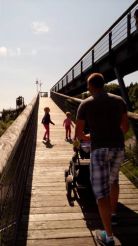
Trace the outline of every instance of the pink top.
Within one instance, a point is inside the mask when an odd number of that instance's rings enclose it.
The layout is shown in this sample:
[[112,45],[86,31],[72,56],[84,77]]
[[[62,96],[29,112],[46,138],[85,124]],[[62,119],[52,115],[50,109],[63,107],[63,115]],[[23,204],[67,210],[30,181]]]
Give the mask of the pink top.
[[71,119],[67,118],[66,118],[63,123],[63,127],[65,124],[65,127],[68,127],[72,125],[73,126]]

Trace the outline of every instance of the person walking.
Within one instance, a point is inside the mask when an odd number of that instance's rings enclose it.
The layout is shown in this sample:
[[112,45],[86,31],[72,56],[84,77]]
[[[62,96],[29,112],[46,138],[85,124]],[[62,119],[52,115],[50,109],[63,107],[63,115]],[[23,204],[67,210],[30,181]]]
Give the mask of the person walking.
[[42,124],[44,125],[45,131],[43,139],[45,141],[50,142],[50,129],[49,125],[50,123],[54,125],[55,125],[52,121],[50,117],[50,113],[48,112],[50,112],[50,108],[49,107],[45,107],[44,110],[45,113],[42,119]]
[[63,122],[63,126],[65,126],[65,140],[68,141],[68,140],[71,141],[71,126],[74,127],[74,126],[71,119],[71,113],[70,112],[66,112],[66,117],[64,121]]
[[[127,111],[126,104],[122,97],[111,94],[104,91],[104,85],[105,83],[103,75],[99,73],[93,73],[88,77],[87,82],[88,89],[92,95],[83,101],[80,105],[78,109],[76,119],[75,138],[86,141],[91,141],[90,166],[90,178],[93,191],[96,198],[97,203],[100,216],[104,227],[104,231],[100,230],[96,230],[95,233],[97,241],[104,245],[114,246],[114,240],[112,230],[112,224],[116,219],[117,207],[119,192],[119,186],[118,182],[119,178],[119,170],[120,166],[124,159],[124,134],[128,129],[128,124]],[[87,124],[90,130],[90,134],[86,135],[84,132],[85,124]]]

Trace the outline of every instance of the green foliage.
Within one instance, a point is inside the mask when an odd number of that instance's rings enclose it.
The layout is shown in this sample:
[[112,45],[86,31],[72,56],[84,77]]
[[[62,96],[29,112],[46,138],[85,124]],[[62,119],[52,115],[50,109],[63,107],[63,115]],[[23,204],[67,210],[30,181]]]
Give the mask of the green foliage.
[[135,110],[133,111],[137,111],[138,113],[138,83],[133,84],[132,82],[127,88],[130,101],[132,105],[132,108]]
[[0,121],[0,138],[2,135],[6,130],[12,123],[14,121],[11,120],[9,121]]
[[129,129],[125,135],[125,140],[127,140],[131,138],[134,134],[133,130],[131,126],[130,124]]
[[[131,103],[132,107],[135,112],[138,112],[138,83],[133,84],[132,82],[127,88],[126,86],[126,89],[128,93],[129,99]],[[117,94],[115,95],[120,95],[121,97],[121,91],[119,85],[120,84],[116,84],[112,83],[110,84],[106,84],[105,86],[105,90],[110,93]]]
[[24,110],[25,106],[24,104],[23,106],[16,109],[6,109],[8,110],[3,109],[1,118],[0,123],[0,137],[5,131],[12,123],[19,115],[23,110]]
[[121,170],[128,178],[129,179],[138,187],[138,150],[137,152],[138,148],[138,143],[136,142],[137,143],[132,146],[128,147],[126,147],[126,151],[125,156],[127,161],[122,165]]
[[128,162],[125,163],[127,164],[122,165],[121,170],[133,184],[137,187],[138,187],[138,166],[134,166],[132,161],[128,161]]
[[107,84],[104,86],[105,90],[106,91],[113,94],[118,95],[122,96],[121,95],[121,91],[119,85],[114,83],[110,83],[112,84]]

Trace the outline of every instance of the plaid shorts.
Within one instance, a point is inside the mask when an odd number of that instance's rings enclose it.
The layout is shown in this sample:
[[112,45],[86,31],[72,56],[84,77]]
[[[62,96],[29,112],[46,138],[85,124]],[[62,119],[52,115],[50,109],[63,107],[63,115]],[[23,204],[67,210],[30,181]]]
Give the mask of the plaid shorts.
[[119,178],[119,170],[120,166],[124,159],[124,148],[101,148],[99,149],[95,149],[95,150],[91,152],[90,156],[91,160],[90,167],[90,177],[92,186],[96,199],[99,199],[108,195],[109,195],[110,191],[111,183],[112,185],[115,181],[118,182]]

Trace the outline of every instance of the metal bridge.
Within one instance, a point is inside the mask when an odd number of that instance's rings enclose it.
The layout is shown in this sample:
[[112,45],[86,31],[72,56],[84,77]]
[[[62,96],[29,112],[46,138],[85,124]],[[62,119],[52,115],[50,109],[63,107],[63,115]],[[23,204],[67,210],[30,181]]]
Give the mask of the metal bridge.
[[[107,83],[113,79],[115,75],[118,75],[120,85],[125,96],[122,76],[137,69],[136,57],[138,52],[137,39],[137,32],[133,16],[135,11],[138,7],[138,1],[135,2],[86,54],[61,78],[51,90],[51,98],[38,96],[26,107],[22,113],[7,130],[0,139],[0,242],[0,246],[36,246],[40,245],[45,246],[60,246],[64,245],[83,246],[97,245],[94,236],[94,230],[102,227],[94,197],[85,191],[79,191],[77,199],[74,199],[74,206],[71,206],[66,196],[66,190],[64,178],[64,171],[68,166],[73,154],[72,144],[65,141],[63,122],[65,116],[64,112],[69,109],[75,119],[76,111],[81,100],[70,96],[82,91],[86,88],[86,78],[91,71],[99,71],[105,74]],[[118,208],[119,218],[119,225],[113,229],[114,234],[118,239],[115,244],[128,246],[137,244],[138,240],[138,190],[120,171],[120,192]],[[43,109],[47,104],[51,110],[51,118],[56,125],[51,127],[51,142],[48,146],[42,142],[44,130],[41,121],[43,114]],[[128,116],[137,130],[138,122],[138,115],[128,111]],[[120,30],[120,22],[122,27]],[[115,64],[115,68],[111,64]]]
[[138,70],[138,63],[137,59],[138,55],[138,32],[136,24],[136,20],[133,15],[138,7],[138,1],[135,1],[122,15],[99,39],[65,74],[62,77],[51,89],[51,91],[61,93],[67,95],[74,96],[83,92],[87,90],[87,85],[86,80],[88,76],[91,72],[101,72],[104,76],[107,83],[113,80],[118,79],[123,95],[128,102],[128,99],[124,89],[125,85],[124,84],[123,77],[128,74]]

